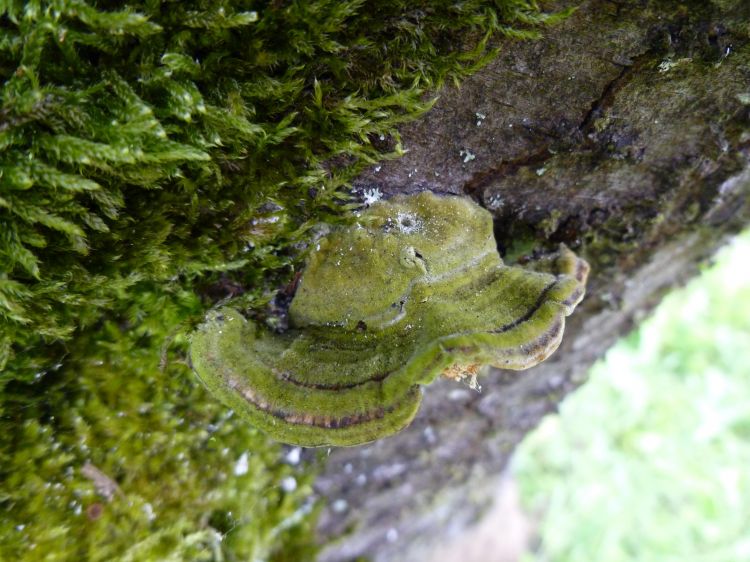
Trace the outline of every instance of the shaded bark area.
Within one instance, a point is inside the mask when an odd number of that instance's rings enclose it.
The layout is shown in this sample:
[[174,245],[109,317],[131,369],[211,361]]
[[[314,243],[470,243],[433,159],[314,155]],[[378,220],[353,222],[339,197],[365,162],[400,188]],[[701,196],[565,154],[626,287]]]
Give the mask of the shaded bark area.
[[535,43],[507,43],[499,59],[456,89],[446,91],[425,119],[401,129],[406,157],[371,169],[356,183],[359,189],[376,189],[387,195],[424,190],[468,195],[494,213],[499,250],[508,260],[564,242],[592,263],[592,275],[586,300],[570,319],[562,346],[548,362],[524,372],[496,371],[482,380],[481,394],[446,379],[427,388],[423,407],[413,425],[398,435],[367,446],[333,450],[315,487],[328,502],[319,525],[321,540],[329,542],[320,559],[339,562],[363,556],[376,561],[417,559],[440,541],[458,534],[479,518],[493,496],[492,491],[516,444],[585,379],[588,367],[660,299],[666,290],[686,280],[728,237],[750,221],[750,8],[745,1],[695,2],[591,0],[584,2],[558,2],[558,6],[581,5],[575,15]]

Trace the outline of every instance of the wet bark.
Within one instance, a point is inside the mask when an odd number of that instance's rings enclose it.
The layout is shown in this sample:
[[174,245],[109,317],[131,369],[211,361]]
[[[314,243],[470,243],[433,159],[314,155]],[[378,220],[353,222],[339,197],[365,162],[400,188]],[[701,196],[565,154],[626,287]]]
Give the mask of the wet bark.
[[525,372],[496,371],[483,380],[481,394],[446,379],[427,388],[423,406],[413,425],[398,435],[367,446],[332,450],[315,488],[327,503],[319,525],[324,561],[343,561],[362,556],[375,561],[416,560],[442,540],[459,534],[479,518],[494,496],[493,489],[515,446],[569,393],[585,381],[588,367],[651,308],[669,288],[685,281],[732,234],[750,222],[750,5],[743,0],[677,2],[650,0],[593,0],[582,2],[558,2],[557,6],[581,5],[574,15],[537,42],[508,42],[497,60],[456,89],[448,89],[425,119],[401,129],[406,156],[368,171],[356,182],[359,189],[378,189],[386,195],[427,189],[472,197],[496,216],[496,233],[501,254],[510,258],[563,242],[588,259],[593,269],[587,298],[569,320],[563,344],[550,361]]

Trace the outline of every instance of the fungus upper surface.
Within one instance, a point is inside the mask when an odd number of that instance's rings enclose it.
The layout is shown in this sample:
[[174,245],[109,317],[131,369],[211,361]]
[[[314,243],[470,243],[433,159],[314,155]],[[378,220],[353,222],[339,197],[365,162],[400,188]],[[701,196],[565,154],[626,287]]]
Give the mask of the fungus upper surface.
[[320,241],[310,257],[289,311],[292,328],[280,335],[257,326],[232,309],[215,310],[193,335],[191,350],[192,367],[217,397],[279,441],[306,446],[356,445],[395,433],[410,423],[421,401],[421,387],[445,372],[475,371],[478,364],[508,369],[527,369],[548,357],[559,346],[566,317],[582,299],[589,266],[565,247],[526,268],[505,266],[496,250],[491,215],[468,199],[439,196],[426,192],[375,203],[352,226],[335,231]]

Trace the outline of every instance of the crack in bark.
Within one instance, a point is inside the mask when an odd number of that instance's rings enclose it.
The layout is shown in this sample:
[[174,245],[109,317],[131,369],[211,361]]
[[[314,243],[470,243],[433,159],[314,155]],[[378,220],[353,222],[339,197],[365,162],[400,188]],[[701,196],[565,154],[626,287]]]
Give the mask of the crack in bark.
[[590,108],[586,113],[579,124],[578,129],[584,136],[584,142],[588,138],[592,128],[598,118],[602,116],[605,110],[612,106],[617,95],[631,79],[635,75],[641,70],[646,63],[652,59],[653,49],[649,48],[644,51],[635,57],[631,64],[623,66],[620,72],[611,80],[606,84],[598,98],[592,102]]
[[[576,142],[566,152],[571,153],[583,147],[592,148],[596,143],[590,134],[595,122],[606,110],[613,105],[618,92],[629,82],[632,76],[637,74],[647,62],[652,60],[653,48],[648,48],[634,58],[632,63],[624,66],[618,74],[605,85],[600,94],[592,103],[578,125],[571,128],[571,134],[577,137]],[[538,150],[524,154],[514,159],[503,162],[486,170],[477,173],[464,183],[462,191],[486,209],[481,193],[482,189],[493,182],[517,173],[519,169],[532,166],[539,167],[558,153],[550,150],[554,142],[550,141],[542,144]]]
[[552,143],[547,142],[538,151],[528,154],[523,155],[517,158],[503,162],[482,172],[476,174],[464,183],[462,191],[473,199],[481,206],[486,208],[481,194],[481,190],[494,181],[513,174],[523,167],[542,164],[554,155],[549,149]]

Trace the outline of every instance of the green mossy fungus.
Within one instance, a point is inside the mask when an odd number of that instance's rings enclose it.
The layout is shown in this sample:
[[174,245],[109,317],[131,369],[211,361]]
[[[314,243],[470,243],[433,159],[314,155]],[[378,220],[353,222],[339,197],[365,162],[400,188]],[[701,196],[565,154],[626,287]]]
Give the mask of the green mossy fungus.
[[526,369],[546,359],[559,345],[567,317],[583,297],[589,266],[564,247],[558,252],[525,268],[504,266],[497,251],[491,214],[468,199],[423,193],[376,203],[360,215],[355,223],[319,241],[307,264],[289,309],[291,329],[279,334],[249,322],[231,307],[214,311],[192,336],[190,359],[193,367],[209,389],[232,409],[279,441],[306,446],[355,445],[379,439],[401,430],[411,421],[421,401],[421,385],[428,384],[445,371],[458,374],[484,364],[509,369]]
[[[280,490],[279,481],[292,475],[277,446],[231,418],[207,396],[183,362],[188,328],[218,299],[240,295],[235,305],[261,313],[274,291],[298,266],[309,228],[319,222],[342,222],[352,204],[345,187],[362,166],[400,154],[396,125],[419,116],[431,106],[427,93],[480,67],[494,54],[493,37],[535,37],[535,29],[564,15],[544,15],[533,1],[312,1],[306,2],[190,1],[98,2],[78,0],[26,1],[0,0],[0,361],[0,558],[113,560],[283,558],[306,544],[296,520],[308,490],[301,474],[296,490]],[[81,468],[88,462],[117,483],[118,493],[106,500]],[[231,469],[241,451],[250,451],[248,473],[237,476]],[[271,554],[282,541],[287,547],[281,554]]]

